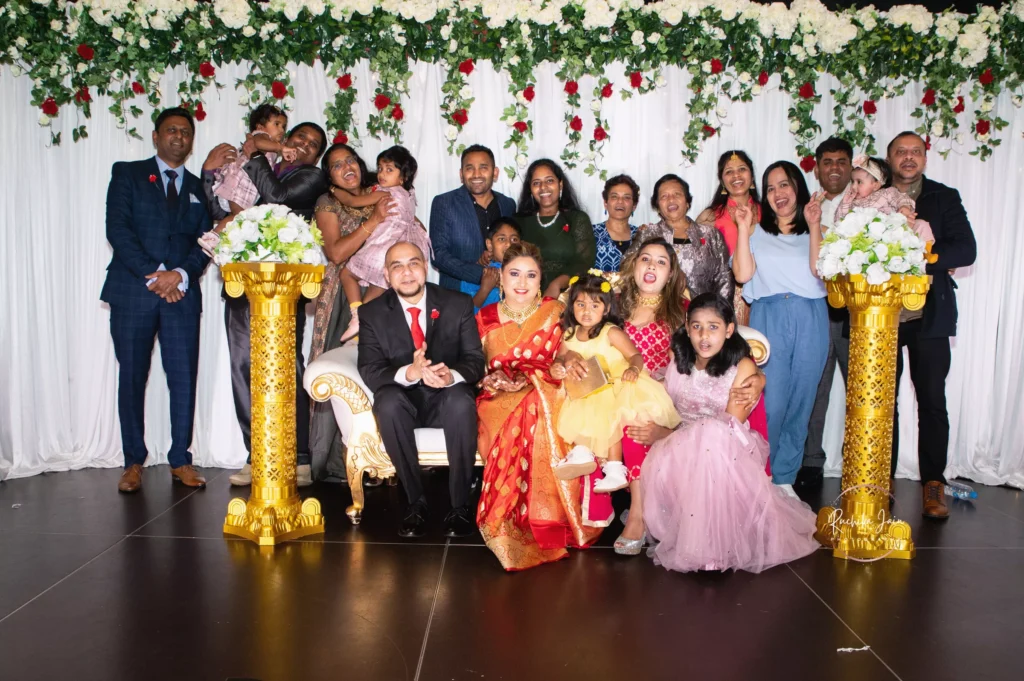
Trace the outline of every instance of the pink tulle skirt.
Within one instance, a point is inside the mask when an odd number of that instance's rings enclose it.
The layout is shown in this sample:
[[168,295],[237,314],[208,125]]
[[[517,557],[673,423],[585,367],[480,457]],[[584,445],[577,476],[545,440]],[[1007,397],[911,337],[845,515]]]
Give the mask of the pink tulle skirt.
[[725,415],[697,421],[654,444],[644,462],[640,478],[644,497],[644,517],[648,530],[658,543],[649,553],[657,564],[676,571],[744,569],[753,573],[809,555],[819,547],[814,537],[816,516],[807,505],[776,488],[764,473],[769,447],[762,437],[734,419]]

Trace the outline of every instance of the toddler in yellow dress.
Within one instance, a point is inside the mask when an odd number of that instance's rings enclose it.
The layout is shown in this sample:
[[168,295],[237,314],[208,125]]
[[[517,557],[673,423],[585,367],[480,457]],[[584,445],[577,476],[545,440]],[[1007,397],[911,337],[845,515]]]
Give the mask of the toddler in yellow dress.
[[605,477],[594,485],[593,491],[607,493],[628,487],[627,473],[622,456],[622,436],[625,427],[651,421],[669,429],[680,423],[680,418],[663,386],[649,376],[644,368],[642,355],[624,331],[617,324],[613,313],[614,301],[611,284],[601,276],[588,274],[581,277],[573,277],[562,322],[564,337],[551,371],[553,378],[583,378],[587,371],[582,362],[595,356],[609,383],[581,398],[565,400],[558,417],[557,433],[564,440],[576,446],[553,469],[559,479],[570,479],[592,473],[597,465],[595,458],[604,460],[602,471]]

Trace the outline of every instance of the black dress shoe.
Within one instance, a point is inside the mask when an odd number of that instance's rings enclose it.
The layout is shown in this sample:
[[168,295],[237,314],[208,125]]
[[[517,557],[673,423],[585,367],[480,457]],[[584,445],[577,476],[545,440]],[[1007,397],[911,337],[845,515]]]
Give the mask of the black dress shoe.
[[398,533],[401,538],[418,538],[424,536],[426,523],[427,512],[425,507],[417,504],[412,506],[403,520]]
[[821,486],[823,482],[823,467],[810,467],[804,466],[799,471],[794,486],[800,488],[815,488]]
[[450,510],[445,519],[445,526],[444,535],[450,538],[459,538],[469,536],[476,532],[477,528],[475,523],[472,518],[469,506],[465,506]]

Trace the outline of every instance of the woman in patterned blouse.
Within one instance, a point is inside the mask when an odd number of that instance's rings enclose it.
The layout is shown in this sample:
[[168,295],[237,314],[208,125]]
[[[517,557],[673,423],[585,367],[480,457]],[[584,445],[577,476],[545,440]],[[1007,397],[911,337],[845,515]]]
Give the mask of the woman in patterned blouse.
[[714,292],[731,301],[733,296],[733,276],[728,263],[728,253],[723,236],[714,226],[700,225],[687,216],[692,200],[689,185],[677,175],[669,174],[659,179],[655,185],[651,202],[662,218],[660,222],[640,227],[626,256],[639,249],[650,239],[661,238],[671,244],[678,258],[680,267],[686,276],[689,289],[693,297],[706,292]]
[[623,255],[628,249],[632,239],[638,228],[628,222],[636,207],[639,196],[639,187],[630,176],[622,174],[611,178],[605,183],[602,194],[606,211],[608,216],[606,222],[595,224],[593,228],[597,249],[595,268],[605,272],[619,272]]

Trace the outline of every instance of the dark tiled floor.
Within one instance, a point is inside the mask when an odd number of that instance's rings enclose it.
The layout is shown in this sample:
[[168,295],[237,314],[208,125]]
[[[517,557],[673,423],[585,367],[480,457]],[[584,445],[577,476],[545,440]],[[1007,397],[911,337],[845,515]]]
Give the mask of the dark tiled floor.
[[[1018,678],[1019,642],[1024,636],[1024,492],[1001,488],[980,488],[976,503],[957,503],[947,524],[927,522],[919,516],[920,487],[900,480],[895,491],[902,517],[911,522],[919,551],[915,561],[863,564],[834,560],[826,550],[762,574],[674,574],[655,567],[647,558],[618,558],[608,547],[621,527],[610,527],[599,546],[555,564],[506,575],[478,537],[452,543],[440,537],[448,482],[444,469],[425,478],[435,512],[427,538],[409,543],[395,536],[401,489],[387,486],[368,489],[364,523],[353,528],[343,514],[350,497],[345,486],[320,484],[309,489],[324,505],[326,536],[263,550],[245,541],[224,538],[220,530],[232,491],[225,471],[207,470],[210,486],[200,493],[170,484],[166,467],[147,468],[143,493],[124,497],[114,492],[118,470],[85,470],[0,483],[0,679],[15,681],[73,678],[85,681],[227,679],[464,680],[681,679],[997,680]],[[838,480],[827,480],[821,491],[806,498],[816,508],[839,494]]]

